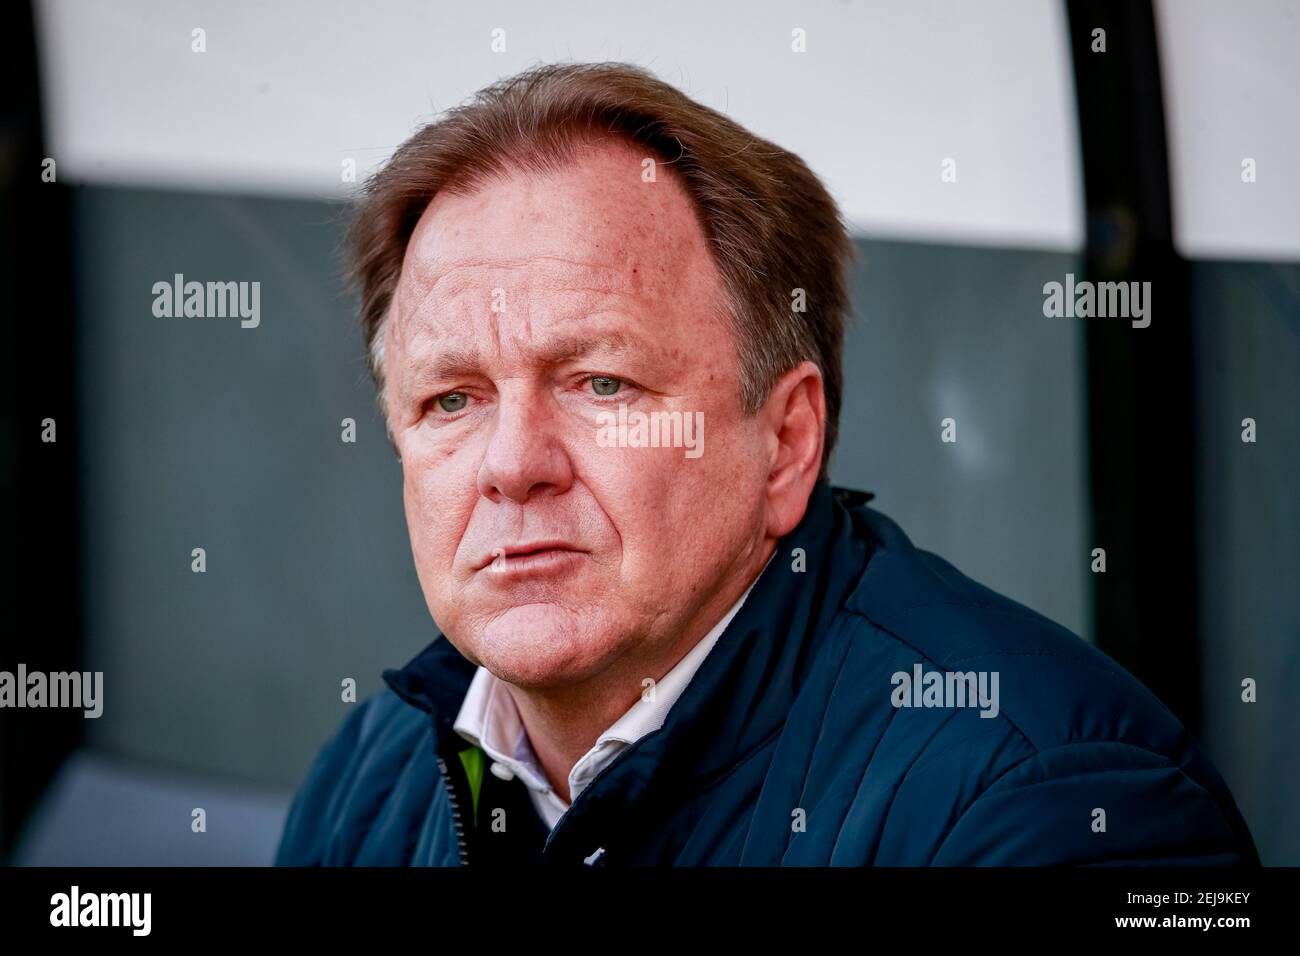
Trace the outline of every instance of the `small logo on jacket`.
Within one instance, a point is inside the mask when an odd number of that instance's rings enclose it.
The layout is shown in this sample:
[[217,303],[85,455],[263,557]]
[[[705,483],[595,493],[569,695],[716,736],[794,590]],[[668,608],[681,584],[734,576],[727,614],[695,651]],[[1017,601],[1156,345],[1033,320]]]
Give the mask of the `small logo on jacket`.
[[999,673],[995,671],[923,671],[922,664],[916,663],[911,673],[904,671],[895,672],[890,679],[894,689],[891,694],[891,703],[896,708],[916,707],[939,708],[980,707],[980,718],[994,718],[999,712]]

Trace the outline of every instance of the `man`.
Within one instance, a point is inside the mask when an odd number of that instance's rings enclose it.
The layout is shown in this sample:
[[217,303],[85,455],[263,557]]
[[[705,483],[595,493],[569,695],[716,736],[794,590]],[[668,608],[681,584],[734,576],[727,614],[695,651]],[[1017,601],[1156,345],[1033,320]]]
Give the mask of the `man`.
[[846,235],[831,197],[799,159],[633,67],[609,65],[542,67],[497,85],[412,137],[370,183],[352,234],[370,362],[404,478],[404,501],[417,575],[441,636],[356,708],[319,756],[291,810],[277,858],[278,864],[910,865],[1258,862],[1252,840],[1224,784],[1176,719],[1132,677],[1080,639],[913,547],[896,524],[826,478],[841,401]]

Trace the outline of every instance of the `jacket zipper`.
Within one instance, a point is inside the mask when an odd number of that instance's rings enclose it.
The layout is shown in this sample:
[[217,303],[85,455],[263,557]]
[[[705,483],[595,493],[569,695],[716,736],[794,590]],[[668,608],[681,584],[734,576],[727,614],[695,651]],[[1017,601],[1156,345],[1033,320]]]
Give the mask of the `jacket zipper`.
[[449,803],[452,811],[453,819],[458,846],[459,866],[468,866],[468,855],[464,829],[461,817],[460,805],[455,784],[452,779],[445,760],[441,754],[436,753],[437,762],[448,794]]

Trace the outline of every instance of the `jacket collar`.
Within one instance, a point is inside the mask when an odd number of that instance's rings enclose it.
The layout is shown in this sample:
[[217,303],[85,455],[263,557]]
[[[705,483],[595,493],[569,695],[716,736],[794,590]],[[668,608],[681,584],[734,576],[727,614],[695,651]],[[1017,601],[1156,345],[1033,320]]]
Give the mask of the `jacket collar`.
[[382,676],[387,685],[405,702],[430,714],[434,723],[436,747],[443,755],[464,747],[465,741],[454,731],[453,724],[467,693],[476,668],[440,633],[436,639],[401,669],[384,669]]
[[[750,593],[660,727],[624,750],[579,796],[547,837],[547,857],[579,860],[591,851],[589,834],[625,831],[653,809],[656,793],[698,793],[766,743],[780,730],[830,621],[860,577],[871,547],[870,538],[848,510],[869,501],[872,494],[833,487],[820,480],[810,497],[804,518],[779,546]],[[465,746],[452,726],[476,668],[441,635],[402,669],[384,671],[383,678],[400,698],[432,715],[440,753]]]

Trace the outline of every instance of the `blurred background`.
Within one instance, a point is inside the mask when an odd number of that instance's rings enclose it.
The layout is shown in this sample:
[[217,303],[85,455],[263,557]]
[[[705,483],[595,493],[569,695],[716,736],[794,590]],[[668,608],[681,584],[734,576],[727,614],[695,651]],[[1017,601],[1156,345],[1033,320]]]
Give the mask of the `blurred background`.
[[[0,710],[0,859],[15,864],[269,864],[293,790],[347,712],[339,682],[354,677],[360,698],[381,689],[380,671],[407,663],[435,634],[410,559],[396,462],[377,414],[339,248],[350,195],[416,127],[494,80],[543,61],[633,61],[805,158],[839,201],[858,244],[836,483],[867,489],[918,545],[1098,644],[1152,688],[1199,738],[1229,783],[1267,864],[1300,864],[1300,152],[1300,4],[1278,0],[1083,0],[658,2],[249,2],[47,0],[7,5],[0,40],[6,94],[0,116],[0,285],[10,315],[0,359],[4,517],[0,669],[104,671],[103,717],[84,720],[79,711]],[[1067,278],[1152,282],[1152,324],[1043,316],[1043,284]],[[152,285],[185,280],[261,282],[261,321],[156,318]],[[190,831],[194,807],[206,809],[207,833]],[[957,421],[958,442],[939,440],[944,418]],[[342,419],[356,420],[356,443],[340,441]],[[206,550],[206,573],[191,571],[193,548]],[[1242,702],[1243,679],[1258,682],[1257,702]],[[41,442],[44,419],[56,420],[57,442]],[[1094,548],[1106,550],[1106,572],[1093,573]]]

